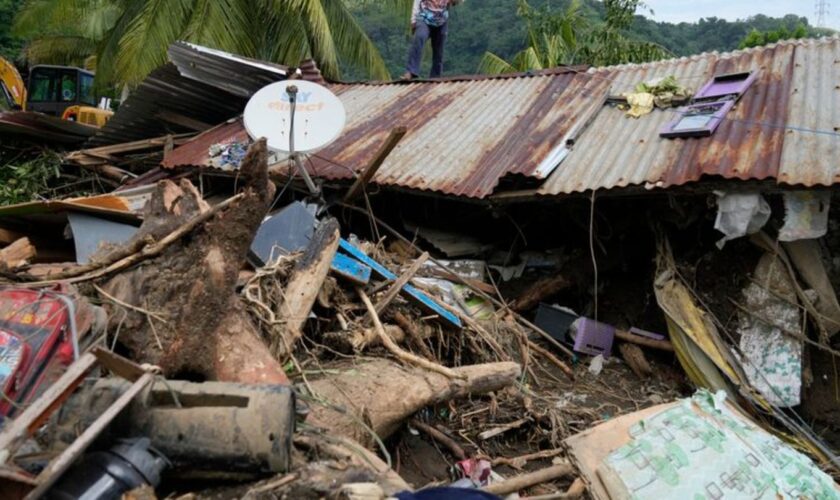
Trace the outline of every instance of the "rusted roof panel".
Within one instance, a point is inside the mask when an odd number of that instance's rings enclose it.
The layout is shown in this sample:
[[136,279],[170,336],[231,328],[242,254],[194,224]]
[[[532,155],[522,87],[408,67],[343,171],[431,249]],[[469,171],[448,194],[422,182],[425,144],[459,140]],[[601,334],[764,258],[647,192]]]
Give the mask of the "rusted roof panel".
[[348,123],[341,138],[312,157],[312,174],[333,179],[352,177],[352,172],[361,170],[373,157],[391,130],[398,126],[406,126],[408,133],[385,161],[374,178],[375,183],[477,198],[491,194],[501,178],[507,174],[534,175],[542,160],[557,146],[574,123],[574,114],[588,99],[604,97],[607,86],[585,75],[569,70],[537,75],[479,79],[371,85],[357,84],[332,86],[347,108]]
[[[536,191],[540,195],[553,195],[630,186],[671,187],[697,181],[706,176],[750,180],[777,179],[781,184],[830,185],[840,178],[840,65],[840,37],[817,40],[799,40],[724,54],[712,53],[653,63],[592,69],[564,68],[536,74],[389,83],[329,84],[347,107],[348,124],[338,140],[305,162],[312,175],[330,179],[348,179],[367,166],[393,127],[406,126],[408,133],[388,157],[372,181],[379,184],[481,199],[499,190],[499,181],[507,176],[521,176],[540,183],[561,158],[565,158]],[[694,91],[716,74],[755,70],[758,77],[710,138],[664,139],[658,135],[663,125],[676,117],[675,110],[657,110],[639,119],[630,119],[620,110],[604,103],[605,96],[630,91],[640,82],[671,75]],[[230,124],[192,142],[189,148],[174,151],[165,166],[206,164],[206,149],[220,138],[243,132],[240,124]]]
[[714,75],[749,70],[758,71],[758,78],[712,136],[704,138],[664,139],[659,137],[660,128],[675,117],[675,110],[658,110],[639,119],[628,118],[617,108],[605,107],[576,142],[572,151],[539,190],[539,194],[559,194],[637,185],[656,187],[675,186],[698,180],[704,176],[717,176],[729,179],[775,179],[784,184],[831,184],[839,168],[836,161],[838,136],[823,133],[791,131],[790,127],[832,131],[840,124],[840,107],[838,101],[838,38],[779,43],[771,46],[723,54],[712,53],[661,62],[589,70],[588,74],[611,84],[611,94],[631,91],[637,83],[674,74],[679,82],[695,90]]
[[200,134],[181,146],[176,148],[164,158],[161,167],[169,169],[179,166],[188,166],[205,167],[210,165],[209,147],[215,144],[226,144],[236,142],[248,142],[250,139],[240,118],[235,118]]
[[840,38],[832,38],[818,43],[814,42],[797,46],[794,56],[791,94],[787,124],[792,128],[784,131],[784,141],[779,172],[779,181],[788,184],[802,184],[807,186],[831,185],[840,181]]

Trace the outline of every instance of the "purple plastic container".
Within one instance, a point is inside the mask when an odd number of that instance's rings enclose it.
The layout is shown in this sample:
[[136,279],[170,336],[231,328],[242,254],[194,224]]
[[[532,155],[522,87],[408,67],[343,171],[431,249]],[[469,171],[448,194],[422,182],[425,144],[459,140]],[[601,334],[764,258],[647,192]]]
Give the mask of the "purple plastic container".
[[594,356],[601,354],[605,358],[609,357],[615,334],[615,327],[589,319],[590,318],[581,317],[577,324],[577,328],[574,345],[574,351]]

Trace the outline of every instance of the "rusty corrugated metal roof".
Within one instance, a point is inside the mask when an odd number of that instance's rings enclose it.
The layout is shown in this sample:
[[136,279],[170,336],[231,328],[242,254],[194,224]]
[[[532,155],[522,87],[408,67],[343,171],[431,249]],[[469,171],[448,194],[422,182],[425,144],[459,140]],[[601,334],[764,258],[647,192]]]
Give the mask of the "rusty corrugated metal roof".
[[373,179],[375,183],[477,198],[488,196],[505,175],[515,175],[540,178],[554,165],[540,170],[541,164],[562,141],[575,122],[576,116],[592,100],[602,100],[608,87],[600,81],[570,70],[523,76],[374,85],[354,84],[332,86],[347,108],[348,124],[338,140],[313,156],[310,170],[314,175],[330,179],[348,178],[368,164],[392,129],[404,125],[409,131],[388,157]]
[[758,70],[758,78],[712,136],[704,138],[664,139],[659,137],[659,129],[674,117],[674,110],[658,110],[639,119],[628,118],[619,109],[608,106],[602,110],[575,143],[572,151],[539,190],[539,194],[551,195],[628,186],[669,187],[699,180],[704,176],[717,176],[729,179],[776,179],[783,184],[829,185],[839,178],[840,166],[836,159],[840,151],[838,131],[840,118],[840,38],[783,42],[770,46],[722,54],[713,53],[646,64],[593,69],[587,74],[611,84],[611,94],[631,91],[636,84],[653,78],[674,75],[683,84],[695,90],[714,75],[751,70]]
[[235,118],[204,132],[167,154],[161,164],[163,168],[169,169],[179,166],[185,166],[206,167],[211,165],[211,159],[209,155],[209,148],[214,144],[220,143],[245,142],[251,141],[240,118]]
[[[348,125],[337,141],[312,156],[307,167],[313,175],[329,179],[349,179],[366,166],[392,129],[404,125],[409,131],[375,175],[373,183],[481,199],[499,190],[499,182],[506,177],[530,178],[536,184],[548,177],[535,193],[545,196],[630,186],[669,187],[697,181],[706,176],[750,180],[776,179],[783,184],[832,185],[840,176],[840,58],[840,38],[783,42],[770,46],[722,54],[712,53],[652,63],[589,69],[563,68],[540,73],[471,78],[463,77],[414,82],[330,84],[347,107]],[[627,118],[623,111],[605,104],[605,96],[630,91],[639,83],[672,74],[682,84],[695,90],[716,74],[755,70],[759,77],[710,138],[660,139],[660,128],[675,117],[675,110],[658,110],[637,120]],[[206,164],[206,150],[218,137],[242,132],[239,123],[194,141],[188,150],[175,150],[165,166]]]

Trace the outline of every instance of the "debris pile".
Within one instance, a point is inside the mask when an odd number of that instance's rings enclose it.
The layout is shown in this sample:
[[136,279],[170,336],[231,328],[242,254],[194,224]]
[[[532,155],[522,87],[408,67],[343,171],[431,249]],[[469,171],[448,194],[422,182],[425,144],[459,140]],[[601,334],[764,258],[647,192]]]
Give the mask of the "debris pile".
[[[112,193],[0,206],[0,417],[0,490],[5,498],[597,498],[839,498],[837,374],[832,372],[840,314],[835,288],[840,282],[830,193],[824,191],[665,193],[640,198],[574,199],[548,207],[531,203],[498,206],[372,190],[375,171],[408,131],[397,126],[352,182],[337,185],[301,177],[301,158],[270,151],[264,138],[251,139],[234,120],[193,136],[172,135],[73,151],[64,160],[110,180]],[[670,80],[655,84],[676,97],[689,95]],[[174,168],[185,155],[203,160],[189,167]]]

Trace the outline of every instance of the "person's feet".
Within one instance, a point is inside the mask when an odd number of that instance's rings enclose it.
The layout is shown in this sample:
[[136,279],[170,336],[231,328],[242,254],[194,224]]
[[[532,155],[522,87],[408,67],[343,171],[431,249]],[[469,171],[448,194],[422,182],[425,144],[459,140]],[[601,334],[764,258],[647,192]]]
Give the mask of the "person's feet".
[[401,81],[407,81],[412,80],[417,78],[417,76],[410,72],[406,72],[398,79]]

